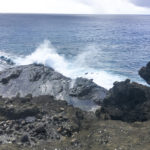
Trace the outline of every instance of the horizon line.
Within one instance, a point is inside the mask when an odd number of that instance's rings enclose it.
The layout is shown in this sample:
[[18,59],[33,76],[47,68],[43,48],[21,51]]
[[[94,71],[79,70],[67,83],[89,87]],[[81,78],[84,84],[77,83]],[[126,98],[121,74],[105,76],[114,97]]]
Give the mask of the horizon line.
[[116,14],[118,13],[114,14],[116,13],[112,14],[105,13],[97,14],[85,13],[81,14],[75,13],[29,13],[31,12],[28,13],[24,12],[26,13],[18,12],[0,12],[0,14],[13,14],[20,15],[18,14],[22,15],[20,14],[25,15],[23,14],[32,15],[150,15],[150,14],[139,14],[141,13],[137,14],[133,14],[135,13],[131,14],[133,13],[129,14],[128,13],[126,14],[122,13],[124,14]]

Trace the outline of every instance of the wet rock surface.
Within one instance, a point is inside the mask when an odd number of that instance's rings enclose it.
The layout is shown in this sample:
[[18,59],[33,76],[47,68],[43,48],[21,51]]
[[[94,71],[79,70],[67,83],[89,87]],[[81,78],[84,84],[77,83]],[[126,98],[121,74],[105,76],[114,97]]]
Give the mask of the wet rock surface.
[[118,82],[114,83],[114,86],[111,90],[110,88],[109,94],[105,99],[102,106],[96,113],[98,117],[102,117],[106,119],[120,120],[128,122],[141,121],[143,121],[150,120],[150,88],[146,86],[136,83],[131,83],[129,79],[126,79],[128,80],[122,82]]
[[[2,72],[0,72],[0,95],[4,97],[8,97],[10,98],[18,96],[19,97],[24,97],[28,95],[32,94],[33,97],[43,95],[48,95],[52,96],[57,100],[65,100],[69,103],[75,105],[76,105],[76,101],[85,100],[85,102],[90,101],[92,106],[89,105],[88,110],[92,107],[97,103],[101,103],[105,97],[107,93],[107,90],[97,85],[91,80],[86,79],[82,78],[77,78],[76,80],[72,80],[55,71],[51,68],[38,64],[30,64],[32,65],[20,66],[11,68],[6,70]],[[78,107],[82,108],[85,104],[83,101]]]

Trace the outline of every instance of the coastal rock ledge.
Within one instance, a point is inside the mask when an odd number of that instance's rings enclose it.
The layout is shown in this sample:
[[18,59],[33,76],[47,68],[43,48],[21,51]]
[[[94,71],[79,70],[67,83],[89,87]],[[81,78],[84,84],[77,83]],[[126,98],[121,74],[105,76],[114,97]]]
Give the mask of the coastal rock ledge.
[[93,108],[93,106],[97,106],[96,102],[97,103],[101,103],[106,96],[107,92],[107,90],[97,85],[91,80],[86,79],[82,78],[78,78],[74,80],[68,78],[57,72],[53,69],[40,64],[32,64],[30,65],[20,66],[7,69],[7,70],[0,72],[0,94],[1,96],[6,98],[19,97],[24,97],[31,94],[34,97],[45,95],[53,96],[55,100],[66,100],[68,103],[81,108],[85,110],[88,109]]
[[[128,79],[121,82],[115,82],[113,88],[108,91],[96,84],[90,80],[82,78],[78,78],[75,80],[65,77],[51,68],[40,65],[33,64],[24,66],[14,67],[0,73],[0,93],[3,97],[0,96],[0,150],[149,150],[150,137],[149,139],[150,131],[150,87],[133,82]],[[81,107],[95,104],[100,103],[101,107],[94,112],[84,111],[78,108],[68,105],[68,103]]]

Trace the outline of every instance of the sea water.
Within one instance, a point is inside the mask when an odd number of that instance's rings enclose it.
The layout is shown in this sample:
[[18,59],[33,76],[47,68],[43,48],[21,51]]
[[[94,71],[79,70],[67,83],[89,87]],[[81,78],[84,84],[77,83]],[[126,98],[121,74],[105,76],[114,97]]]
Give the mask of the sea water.
[[114,81],[121,81],[129,78],[133,81],[145,84],[138,74],[138,70],[150,60],[150,15],[53,15],[44,14],[46,15],[39,14],[35,15],[31,14],[0,14],[0,59],[0,70],[3,70],[11,66],[9,65],[6,60],[13,62],[17,65],[24,65],[34,63],[40,63],[53,68],[64,75],[74,79],[77,77],[83,77],[91,79],[98,84],[108,89],[112,87]]

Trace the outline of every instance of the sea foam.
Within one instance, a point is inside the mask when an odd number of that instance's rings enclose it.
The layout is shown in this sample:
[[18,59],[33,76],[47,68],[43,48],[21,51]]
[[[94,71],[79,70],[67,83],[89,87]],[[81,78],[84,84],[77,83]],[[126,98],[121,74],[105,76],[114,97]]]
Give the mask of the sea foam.
[[104,87],[108,89],[112,87],[114,82],[116,81],[120,81],[125,79],[125,77],[116,75],[110,73],[99,69],[95,69],[91,67],[89,67],[87,62],[85,60],[89,59],[86,57],[90,56],[90,57],[94,56],[94,51],[90,51],[90,50],[84,52],[78,55],[71,61],[66,59],[64,56],[60,55],[51,43],[50,41],[46,40],[34,51],[34,52],[27,56],[15,59],[15,63],[18,65],[25,65],[33,63],[39,63],[53,68],[57,71],[68,77],[74,79],[78,77],[84,77],[89,79],[93,79],[93,81],[99,85]]

